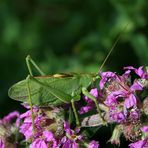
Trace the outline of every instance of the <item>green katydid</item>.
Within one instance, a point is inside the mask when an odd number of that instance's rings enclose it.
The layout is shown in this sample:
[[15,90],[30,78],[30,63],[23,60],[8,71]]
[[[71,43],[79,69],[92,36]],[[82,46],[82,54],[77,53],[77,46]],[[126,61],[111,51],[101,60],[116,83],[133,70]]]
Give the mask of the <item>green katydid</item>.
[[[20,101],[24,102],[28,102],[30,105],[31,110],[32,114],[32,119],[33,125],[34,127],[34,116],[32,107],[33,105],[38,106],[56,106],[68,103],[71,103],[74,114],[75,115],[76,123],[78,126],[80,125],[78,115],[75,107],[74,102],[80,100],[81,98],[81,93],[93,100],[96,106],[99,116],[102,120],[103,123],[105,123],[104,118],[102,117],[100,108],[95,97],[88,92],[87,88],[92,84],[98,79],[99,79],[98,73],[96,74],[80,74],[76,73],[62,74],[49,75],[45,75],[41,70],[31,58],[32,57],[28,56],[26,58],[26,62],[29,72],[30,73],[26,79],[19,82],[13,85],[9,90],[8,94],[10,98]],[[110,50],[108,54],[100,68],[99,70],[100,72],[102,68],[109,56],[113,50],[118,41],[121,36],[121,32],[120,34]],[[30,64],[31,64],[37,69],[41,76],[33,76],[32,70]]]
[[[88,87],[97,79],[98,79],[98,74],[83,74],[73,73],[65,74],[45,75],[31,58],[30,56],[27,56],[26,61],[29,71],[30,75],[26,79],[19,82],[14,85],[10,88],[8,93],[10,98],[20,101],[25,102],[29,102],[32,110],[32,105],[41,106],[56,106],[68,103],[72,103],[72,107],[76,120],[76,124],[79,125],[79,121],[77,113],[75,107],[74,102],[80,100],[81,96],[81,92],[85,95],[92,99],[96,105],[98,113],[101,117],[101,112],[97,102],[96,98],[90,94],[87,90]],[[42,76],[33,76],[30,64],[31,63],[34,65],[41,75]]]

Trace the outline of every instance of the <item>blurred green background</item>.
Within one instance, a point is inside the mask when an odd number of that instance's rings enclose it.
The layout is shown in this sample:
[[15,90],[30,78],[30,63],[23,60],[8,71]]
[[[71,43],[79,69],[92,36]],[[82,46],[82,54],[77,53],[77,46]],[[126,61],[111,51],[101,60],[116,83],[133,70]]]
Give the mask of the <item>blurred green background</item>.
[[0,118],[12,110],[23,110],[19,107],[19,103],[8,98],[7,91],[12,84],[26,78],[28,71],[25,62],[25,58],[29,53],[40,66],[42,70],[48,74],[52,74],[60,72],[97,72],[99,67],[113,44],[117,36],[128,23],[128,27],[124,32],[121,38],[103,69],[106,70],[111,70],[121,72],[123,66],[131,65],[135,66],[148,65],[148,15],[147,11],[148,5],[147,1],[143,0],[12,0],[0,0],[0,109],[1,111]]

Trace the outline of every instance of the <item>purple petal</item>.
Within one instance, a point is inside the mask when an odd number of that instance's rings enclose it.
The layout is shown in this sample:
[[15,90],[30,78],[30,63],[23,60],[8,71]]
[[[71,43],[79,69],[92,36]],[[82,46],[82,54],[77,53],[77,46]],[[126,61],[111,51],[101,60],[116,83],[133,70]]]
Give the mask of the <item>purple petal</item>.
[[129,70],[134,70],[136,69],[132,66],[128,66],[123,68],[125,71],[126,69]]
[[55,138],[54,137],[53,133],[48,131],[44,131],[43,134],[46,140],[46,141],[50,142],[51,140],[53,142],[52,147],[52,148],[56,148],[57,146],[57,142]]
[[74,141],[72,144],[72,148],[78,148],[77,143]]
[[70,135],[74,134],[73,133],[73,132],[70,128],[69,123],[65,121],[64,124],[64,128],[67,134],[68,133]]
[[81,107],[81,109],[79,111],[80,114],[82,114],[86,113],[91,110],[92,110],[93,107],[89,106],[83,106],[85,107]]
[[143,70],[143,66],[142,66],[137,69],[131,66],[127,67],[124,67],[124,69],[132,70],[140,77],[146,79],[148,79],[148,74]]
[[130,73],[131,73],[131,70],[126,70],[124,74],[122,76],[126,78],[128,78]]
[[91,88],[90,94],[97,98],[98,96],[98,89],[97,88],[93,88],[92,90]]
[[88,148],[99,148],[99,143],[97,141],[93,140],[89,143],[89,144]]
[[141,129],[141,131],[146,132],[148,132],[148,126],[143,126]]
[[135,95],[131,94],[130,94],[128,98],[126,98],[124,103],[124,107],[128,109],[129,108],[136,105],[137,103],[137,101]]
[[[32,113],[31,114],[31,110],[29,110],[24,113],[20,115],[21,120],[22,119],[26,117],[31,117]],[[33,108],[33,112],[35,113],[39,111],[38,110],[37,108]]]
[[106,84],[107,79],[102,78],[99,83],[100,89],[103,89],[105,82]]
[[107,78],[111,78],[115,76],[116,74],[113,72],[107,71],[109,72],[100,72],[101,77]]
[[2,121],[6,122],[10,122],[12,119],[17,118],[18,118],[20,114],[18,113],[20,112],[15,111],[10,113],[2,119],[4,120]]
[[[146,146],[147,145],[148,146],[147,144],[148,144],[147,142],[147,140],[139,140],[140,141],[135,142],[128,145],[130,146],[130,148],[144,148],[144,146]],[[145,147],[145,148],[147,148]]]
[[67,140],[63,145],[62,148],[71,148],[72,146],[72,141],[71,140]]
[[0,148],[5,148],[5,147],[4,143],[2,139],[0,139]]
[[140,117],[140,112],[136,109],[132,109],[130,112],[130,118],[133,122],[133,120],[138,120]]
[[125,97],[126,94],[124,94],[126,93],[120,90],[119,91],[115,91],[111,93],[107,96],[107,98],[104,103],[108,106],[112,106],[116,104],[117,102],[117,98],[121,97]]
[[142,78],[147,79],[148,78],[148,74],[143,70],[143,66],[139,67],[139,68],[135,70],[135,73]]
[[27,124],[28,123],[25,123],[20,126],[20,131],[23,135],[24,133],[24,135],[26,139],[27,140],[32,137],[33,134],[32,131],[33,130],[32,125],[31,123]]
[[26,117],[30,117],[31,115],[31,111],[29,110],[24,113],[20,115],[21,120],[22,119]]
[[60,143],[63,144],[67,141],[67,137],[65,136],[61,139]]
[[112,72],[100,72],[100,74],[102,78],[100,81],[100,84],[99,82],[100,89],[104,89],[103,88],[108,79],[109,78],[115,78],[116,76],[116,74]]
[[30,148],[48,148],[48,147],[44,140],[42,139],[38,139],[34,140],[34,141],[30,146]]
[[43,132],[43,134],[47,141],[53,141],[54,140],[54,136],[53,133],[46,130],[46,131]]
[[134,84],[129,88],[133,91],[138,90],[143,90],[143,86],[142,85],[139,81],[135,81]]
[[112,114],[110,114],[111,121],[112,120],[119,123],[125,120],[125,117],[123,113],[121,112],[116,112]]

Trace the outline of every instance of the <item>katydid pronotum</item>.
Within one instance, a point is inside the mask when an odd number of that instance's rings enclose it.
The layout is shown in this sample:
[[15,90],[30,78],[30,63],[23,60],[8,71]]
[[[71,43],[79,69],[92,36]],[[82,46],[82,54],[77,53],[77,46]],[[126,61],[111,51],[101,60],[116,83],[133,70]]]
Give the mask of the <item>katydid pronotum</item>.
[[[63,74],[45,75],[37,65],[32,59],[29,55],[26,58],[26,62],[29,72],[29,74],[27,78],[13,85],[9,90],[8,94],[10,98],[20,101],[24,102],[28,102],[30,106],[32,114],[32,120],[33,130],[34,128],[34,120],[33,105],[42,107],[47,106],[56,106],[64,104],[71,103],[74,114],[76,121],[76,125],[79,126],[80,124],[77,112],[75,106],[75,102],[80,100],[81,98],[81,93],[89,98],[94,101],[99,117],[102,121],[103,124],[107,124],[102,116],[100,106],[99,106],[96,98],[87,91],[88,87],[95,81],[100,78],[98,74],[99,73],[93,74],[85,74],[71,73],[67,74],[67,73]],[[106,61],[113,50],[118,41],[121,36],[121,31],[118,37],[107,55],[104,61],[99,70],[100,72]],[[40,74],[42,76],[33,76],[31,65],[31,64],[35,67]]]

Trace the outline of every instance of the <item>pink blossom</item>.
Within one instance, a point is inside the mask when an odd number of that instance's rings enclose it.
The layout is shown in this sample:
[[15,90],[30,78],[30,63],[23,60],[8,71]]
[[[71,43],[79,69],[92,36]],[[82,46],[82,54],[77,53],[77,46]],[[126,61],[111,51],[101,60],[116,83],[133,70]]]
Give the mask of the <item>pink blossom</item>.
[[144,125],[146,126],[141,127],[141,131],[146,132],[148,132],[148,126]]
[[132,69],[139,77],[144,79],[148,79],[148,73],[147,72],[143,70],[143,66],[142,66],[138,68],[137,69],[131,66],[127,66],[129,67],[124,67],[125,70],[127,70],[131,72]]
[[118,108],[116,107],[113,108],[115,109],[111,108],[110,109],[110,113],[109,111],[110,118],[112,121],[117,122],[119,123],[124,121],[126,117],[123,111],[118,111]]
[[99,83],[100,89],[103,89],[104,85],[108,80],[109,82],[110,77],[111,79],[116,78],[116,74],[112,72],[100,72],[100,76],[103,78],[100,80],[100,85]]
[[91,110],[93,109],[94,105],[93,106],[88,105],[81,107],[81,109],[79,111],[80,114],[82,114],[86,113]]
[[71,130],[69,125],[68,122],[64,122],[64,128],[66,133],[66,137],[65,135],[61,140],[61,142],[62,148],[77,148],[79,144],[80,141],[82,141],[82,136],[80,135],[78,135],[79,130],[73,131],[72,128]]
[[131,94],[127,97],[129,98],[125,98],[124,105],[124,107],[128,109],[129,108],[134,106],[138,103],[137,102],[135,95]]
[[99,148],[99,143],[97,141],[93,140],[89,143],[89,144],[88,148]]
[[48,147],[44,140],[40,139],[35,139],[31,145],[30,144],[30,148],[48,148]]
[[5,148],[5,146],[3,141],[0,137],[0,148]]
[[148,139],[143,139],[145,140],[140,140],[130,144],[129,145],[130,148],[148,148]]

